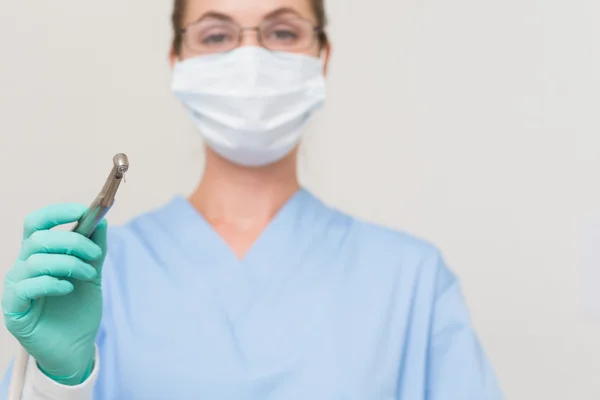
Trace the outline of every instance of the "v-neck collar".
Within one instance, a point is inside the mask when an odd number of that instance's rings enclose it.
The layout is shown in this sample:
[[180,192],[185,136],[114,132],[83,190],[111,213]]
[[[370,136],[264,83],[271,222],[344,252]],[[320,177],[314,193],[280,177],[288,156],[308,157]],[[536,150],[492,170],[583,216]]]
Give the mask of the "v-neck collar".
[[242,259],[238,259],[234,252],[224,239],[217,233],[203,215],[199,213],[187,199],[181,196],[175,196],[165,209],[165,215],[168,219],[169,225],[175,225],[177,230],[173,233],[177,234],[177,239],[189,253],[190,258],[195,259],[200,255],[201,261],[207,261],[205,256],[209,253],[218,253],[219,263],[226,262],[236,262],[240,264],[249,264],[257,255],[262,258],[262,248],[267,244],[272,252],[280,247],[277,242],[285,242],[293,232],[294,225],[297,221],[298,214],[302,212],[303,206],[313,197],[304,189],[300,187],[284,204],[271,220],[246,253]]
[[213,287],[221,303],[227,312],[231,324],[238,320],[271,285],[285,275],[292,266],[295,253],[303,251],[307,245],[321,203],[302,187],[287,201],[266,227],[248,251],[243,259],[239,260],[233,251],[225,241],[187,199],[177,195],[158,215],[161,224],[178,246],[194,271],[194,275]]

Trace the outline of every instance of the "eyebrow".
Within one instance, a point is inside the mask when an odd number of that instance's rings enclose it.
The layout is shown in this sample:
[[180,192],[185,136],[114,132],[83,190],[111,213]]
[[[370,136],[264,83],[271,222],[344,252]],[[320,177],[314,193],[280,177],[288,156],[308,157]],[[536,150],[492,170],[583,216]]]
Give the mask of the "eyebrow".
[[224,21],[233,22],[233,18],[225,14],[213,11],[209,11],[205,13],[201,16],[201,17],[194,21],[197,22],[207,19],[216,19]]
[[[264,20],[272,19],[282,15],[289,14],[293,14],[299,17],[305,18],[297,11],[293,8],[289,7],[283,7],[270,12],[263,17]],[[199,22],[203,20],[210,19],[215,19],[227,22],[235,22],[233,18],[226,14],[218,12],[212,11],[208,11],[194,22]]]
[[264,19],[270,19],[286,14],[294,14],[299,17],[303,17],[298,11],[293,8],[289,7],[283,7],[278,9],[277,9],[269,13],[264,16]]

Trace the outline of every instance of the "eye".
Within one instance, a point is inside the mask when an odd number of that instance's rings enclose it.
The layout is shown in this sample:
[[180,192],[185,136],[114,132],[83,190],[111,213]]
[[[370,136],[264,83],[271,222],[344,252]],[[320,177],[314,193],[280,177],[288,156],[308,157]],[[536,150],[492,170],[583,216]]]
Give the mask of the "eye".
[[221,22],[207,21],[203,21],[191,26],[188,30],[188,44],[190,48],[201,51],[220,51],[225,48],[228,48],[237,42],[239,36],[239,32],[235,27]]
[[303,19],[302,18],[284,18],[273,21],[269,21],[264,24],[261,32],[265,47],[276,50],[293,51],[300,49],[309,47],[313,38],[313,27],[311,22]]
[[270,42],[274,45],[279,44],[290,44],[299,41],[302,36],[302,32],[295,28],[286,24],[278,24],[277,26],[273,26],[266,29],[265,35],[265,39]]
[[231,40],[231,36],[224,33],[219,33],[221,34],[213,34],[206,36],[205,35],[202,39],[202,44],[207,45],[215,45],[222,44],[226,43]]
[[288,29],[277,29],[272,32],[271,31],[271,35],[274,39],[281,40],[294,40],[298,38],[298,37],[297,33]]

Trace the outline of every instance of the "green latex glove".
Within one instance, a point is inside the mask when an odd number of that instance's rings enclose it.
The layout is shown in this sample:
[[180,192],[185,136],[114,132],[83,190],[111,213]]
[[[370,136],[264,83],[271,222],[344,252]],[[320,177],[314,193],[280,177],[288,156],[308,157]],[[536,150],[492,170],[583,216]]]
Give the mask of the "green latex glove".
[[53,380],[63,385],[76,385],[85,381],[93,369],[96,336],[99,329],[102,313],[101,269],[106,253],[106,239],[107,223],[103,221],[90,239],[77,233],[50,229],[56,226],[77,221],[86,210],[86,206],[75,204],[57,204],[32,213],[25,220],[22,247],[17,261],[5,277],[2,307],[6,327],[37,362],[40,369]]

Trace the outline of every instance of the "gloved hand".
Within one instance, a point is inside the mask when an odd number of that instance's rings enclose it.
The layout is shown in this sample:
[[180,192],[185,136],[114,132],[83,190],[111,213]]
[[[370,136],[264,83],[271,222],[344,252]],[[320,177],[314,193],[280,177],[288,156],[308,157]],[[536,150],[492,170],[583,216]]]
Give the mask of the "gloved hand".
[[16,262],[5,278],[2,306],[5,323],[8,329],[37,362],[39,369],[56,382],[66,385],[76,385],[85,381],[93,369],[95,350],[95,341],[100,324],[102,313],[101,269],[106,253],[106,221],[102,221],[90,239],[78,233],[50,229],[56,226],[78,221],[86,210],[85,206],[74,204],[57,204],[32,213],[26,218],[21,251]]

